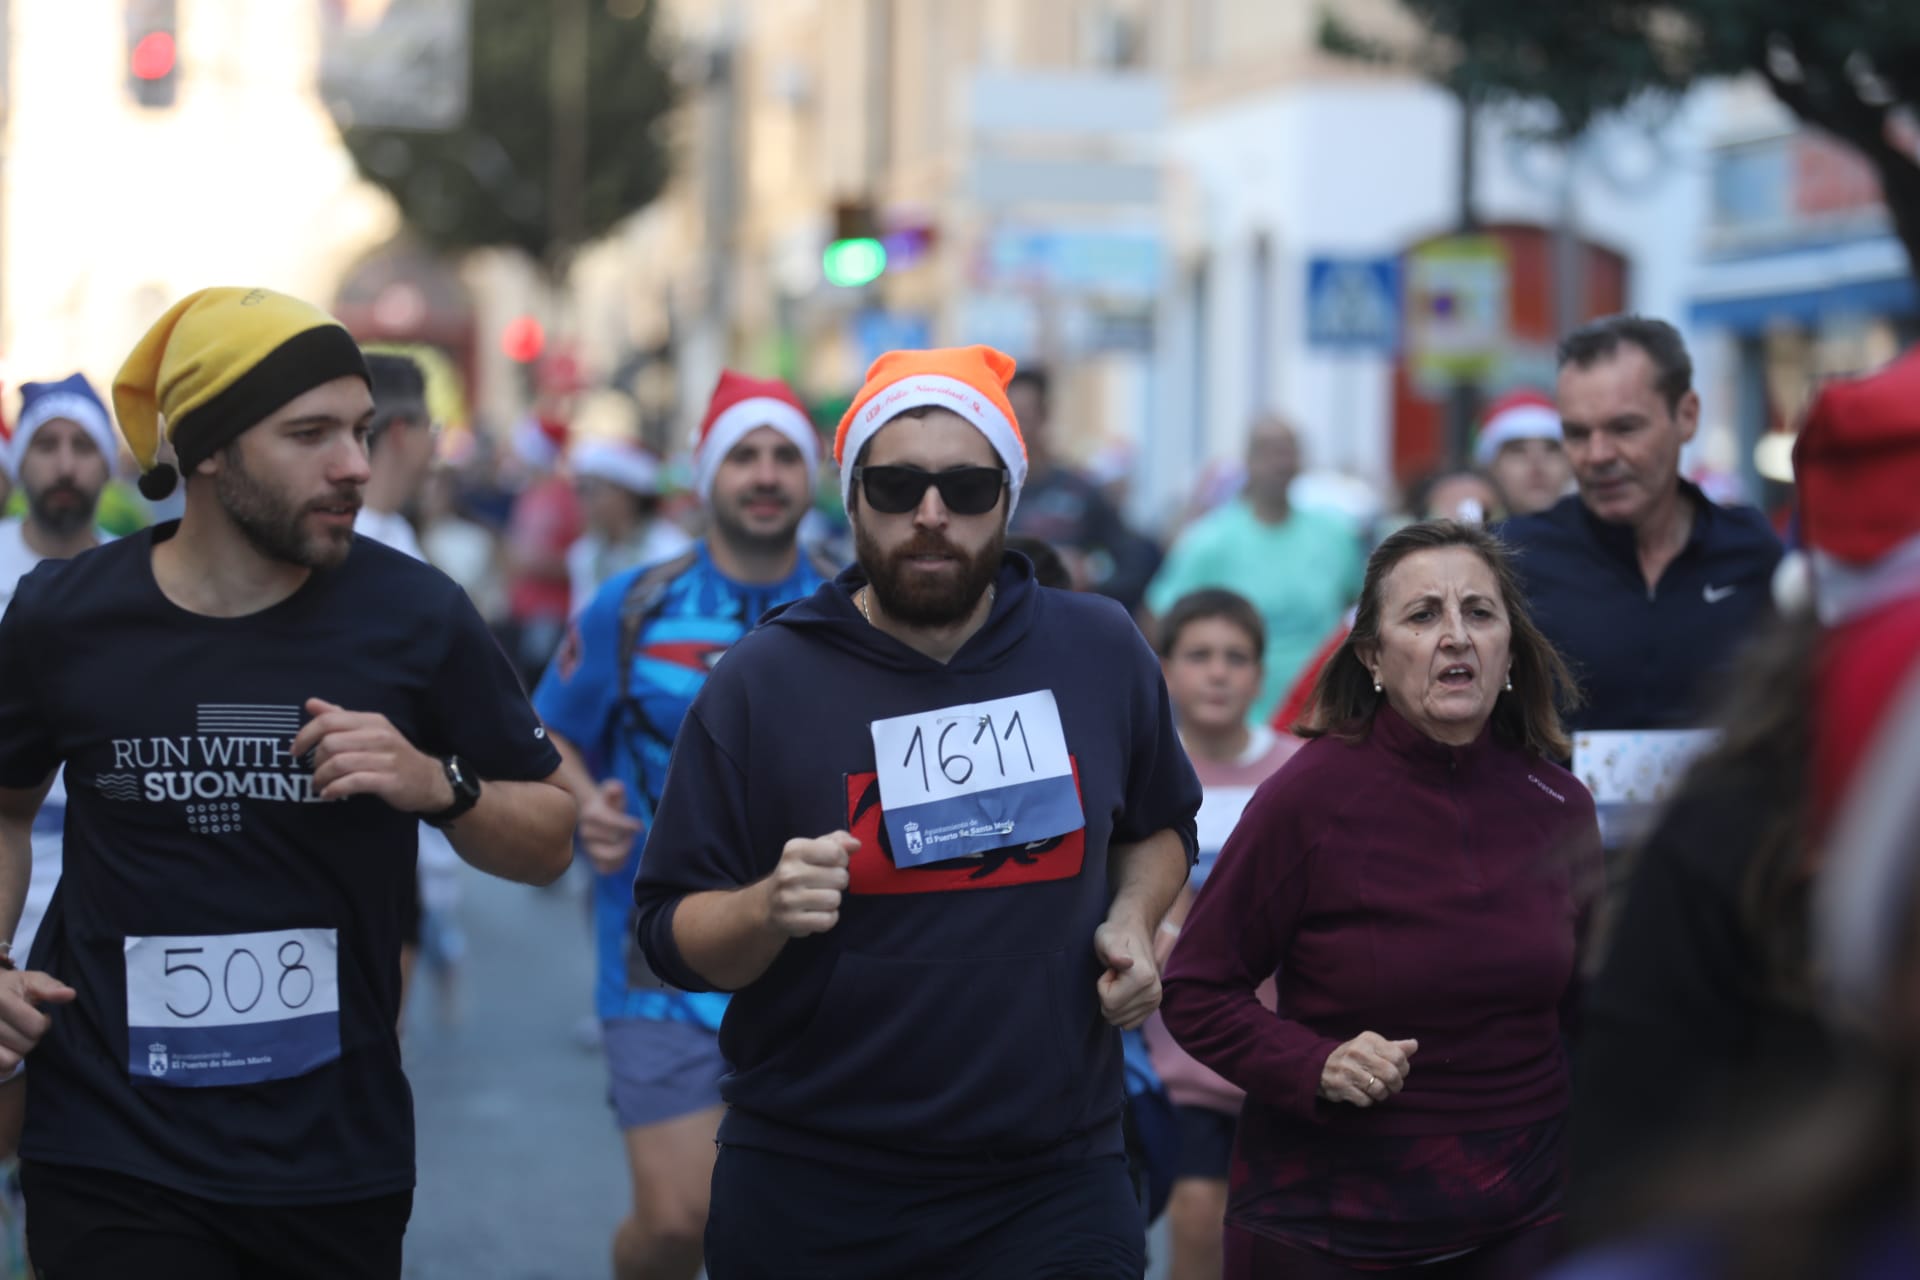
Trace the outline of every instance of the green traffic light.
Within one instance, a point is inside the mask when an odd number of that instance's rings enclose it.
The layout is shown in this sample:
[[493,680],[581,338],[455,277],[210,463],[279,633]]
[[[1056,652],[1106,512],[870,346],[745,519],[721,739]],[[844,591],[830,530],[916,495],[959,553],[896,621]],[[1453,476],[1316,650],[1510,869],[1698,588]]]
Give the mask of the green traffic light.
[[871,238],[854,238],[835,241],[824,250],[822,258],[823,275],[830,284],[842,287],[855,287],[869,283],[884,273],[887,263],[887,253],[879,240]]

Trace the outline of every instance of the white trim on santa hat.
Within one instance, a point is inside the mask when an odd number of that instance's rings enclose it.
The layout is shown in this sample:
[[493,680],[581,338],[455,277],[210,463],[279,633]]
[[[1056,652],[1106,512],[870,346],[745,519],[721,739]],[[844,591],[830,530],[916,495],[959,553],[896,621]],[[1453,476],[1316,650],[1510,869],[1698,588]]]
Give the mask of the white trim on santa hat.
[[8,453],[9,470],[14,477],[19,475],[20,465],[37,430],[48,422],[59,419],[73,421],[82,428],[109,461],[117,457],[117,448],[112,427],[101,405],[85,396],[71,391],[56,391],[39,395],[21,414],[16,424]]
[[1907,676],[1860,766],[1822,849],[1828,854],[1816,878],[1811,912],[1816,967],[1830,1011],[1850,1021],[1879,1017],[1907,938],[1916,868],[1914,829],[1920,814],[1920,793],[1911,785],[1911,763],[1920,750],[1920,672]]
[[863,448],[884,425],[906,410],[923,407],[940,407],[961,417],[981,431],[1009,471],[1008,519],[1012,517],[1027,475],[1028,464],[1023,442],[1012,422],[978,388],[950,376],[927,373],[907,376],[875,393],[848,430],[841,457],[842,502],[850,507],[853,468]]
[[1562,421],[1557,411],[1544,405],[1528,403],[1517,405],[1500,413],[1488,421],[1475,442],[1475,463],[1483,467],[1489,465],[1507,442],[1524,439],[1542,439],[1561,440],[1563,436]]
[[576,446],[569,461],[575,477],[601,480],[638,496],[657,496],[660,490],[658,464],[645,450],[635,445],[593,439]]
[[807,416],[793,405],[778,398],[762,396],[744,399],[730,406],[715,419],[711,428],[698,438],[694,454],[696,491],[703,501],[710,500],[710,491],[721,462],[744,437],[760,427],[771,427],[793,442],[803,453],[810,473],[817,469],[819,461],[819,438]]
[[1815,606],[1822,623],[1832,628],[1896,601],[1920,595],[1920,535],[1913,535],[1870,563],[1852,564],[1817,547],[1808,548]]

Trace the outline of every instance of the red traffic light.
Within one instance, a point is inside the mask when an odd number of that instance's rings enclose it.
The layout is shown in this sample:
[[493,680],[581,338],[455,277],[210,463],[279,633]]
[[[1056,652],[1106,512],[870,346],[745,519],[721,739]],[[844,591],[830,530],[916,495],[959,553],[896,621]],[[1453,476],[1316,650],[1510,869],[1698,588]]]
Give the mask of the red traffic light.
[[147,34],[138,41],[130,53],[129,72],[137,79],[151,81],[163,79],[174,71],[177,54],[175,38],[170,32],[155,31]]
[[507,358],[518,363],[531,363],[539,358],[545,348],[545,332],[538,320],[531,316],[520,316],[509,322],[502,331],[500,349]]

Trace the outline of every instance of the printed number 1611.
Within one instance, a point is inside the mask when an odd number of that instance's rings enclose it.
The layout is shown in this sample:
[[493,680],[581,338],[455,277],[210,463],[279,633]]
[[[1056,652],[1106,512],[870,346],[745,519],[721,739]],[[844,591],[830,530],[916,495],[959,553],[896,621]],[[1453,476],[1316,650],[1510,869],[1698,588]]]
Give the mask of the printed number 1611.
[[[1028,775],[1036,771],[1020,713],[1016,711],[1003,732],[998,729],[991,714],[984,714],[974,721],[955,719],[943,723],[933,748],[939,770],[949,783],[960,787],[970,782],[977,766],[972,751],[984,741],[992,746],[992,759],[1000,779],[1008,777],[1008,752],[1017,733]],[[912,767],[917,758],[924,788],[931,788],[930,764],[925,728],[915,728],[901,765],[904,769]],[[949,751],[950,740],[958,736],[954,750]],[[1017,755],[1013,762],[1017,769],[1021,759]]]

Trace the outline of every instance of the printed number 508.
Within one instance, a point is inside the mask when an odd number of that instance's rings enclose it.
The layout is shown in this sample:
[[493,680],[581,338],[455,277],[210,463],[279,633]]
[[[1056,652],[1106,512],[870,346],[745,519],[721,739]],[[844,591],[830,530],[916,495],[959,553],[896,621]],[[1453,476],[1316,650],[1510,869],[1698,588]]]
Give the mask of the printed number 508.
[[[195,1019],[208,1012],[218,994],[231,1012],[242,1017],[258,1006],[268,987],[267,972],[250,947],[234,947],[219,967],[220,977],[218,987],[206,966],[181,957],[204,957],[207,949],[203,947],[166,948],[164,955],[166,977],[180,977],[173,989],[187,1007],[178,1007],[170,995],[165,1007],[178,1018]],[[302,1008],[314,995],[315,981],[312,970],[305,964],[306,950],[302,942],[288,939],[277,948],[278,976],[273,985],[280,1005],[291,1012]]]

